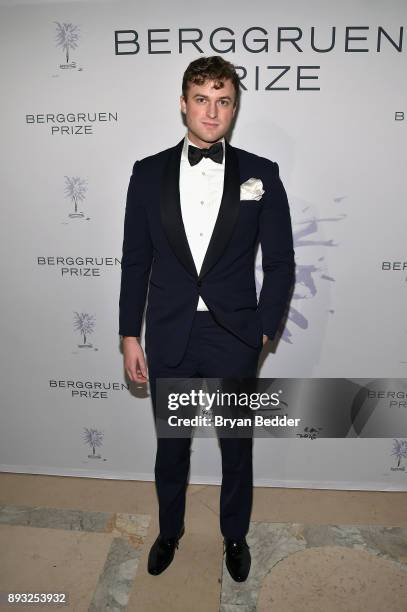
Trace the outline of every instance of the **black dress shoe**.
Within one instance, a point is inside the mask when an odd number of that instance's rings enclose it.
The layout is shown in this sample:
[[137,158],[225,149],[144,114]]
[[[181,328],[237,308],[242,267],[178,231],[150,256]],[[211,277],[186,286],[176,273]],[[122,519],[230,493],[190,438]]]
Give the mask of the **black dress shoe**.
[[148,561],[148,572],[153,575],[160,575],[171,563],[175,554],[175,548],[178,548],[178,543],[185,531],[184,524],[178,536],[179,537],[169,538],[159,535],[150,550]]
[[248,545],[245,538],[237,540],[226,538],[224,540],[224,552],[226,552],[226,566],[232,578],[237,582],[242,582],[246,580],[250,570],[251,562],[251,557]]

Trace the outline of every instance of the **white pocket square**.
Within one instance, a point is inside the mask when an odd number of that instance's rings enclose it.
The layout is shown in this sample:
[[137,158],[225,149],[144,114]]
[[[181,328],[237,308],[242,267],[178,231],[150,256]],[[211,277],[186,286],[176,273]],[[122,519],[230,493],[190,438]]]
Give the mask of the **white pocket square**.
[[261,179],[256,178],[252,177],[240,185],[240,200],[254,200],[259,201],[264,193],[265,193]]

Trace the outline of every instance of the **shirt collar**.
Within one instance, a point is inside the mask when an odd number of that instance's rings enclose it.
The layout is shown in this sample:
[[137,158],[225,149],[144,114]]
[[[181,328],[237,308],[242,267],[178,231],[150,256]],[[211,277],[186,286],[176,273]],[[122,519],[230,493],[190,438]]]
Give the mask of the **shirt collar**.
[[[188,135],[188,131],[185,135],[181,158],[181,160],[188,161],[188,145],[197,146],[189,139]],[[223,160],[221,165],[223,166],[225,163],[225,138],[223,137],[220,142],[222,142],[223,150]]]

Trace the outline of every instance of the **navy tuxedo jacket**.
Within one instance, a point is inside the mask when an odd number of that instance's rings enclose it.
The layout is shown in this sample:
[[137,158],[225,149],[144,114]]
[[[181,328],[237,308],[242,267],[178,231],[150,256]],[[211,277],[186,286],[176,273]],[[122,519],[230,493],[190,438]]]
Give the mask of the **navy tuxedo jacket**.
[[[121,267],[122,271],[119,306],[119,335],[140,336],[142,320],[148,288],[145,343],[148,355],[159,354],[160,360],[171,366],[177,365],[183,358],[200,294],[217,322],[252,347],[261,347],[263,333],[271,339],[275,336],[287,305],[288,296],[294,279],[294,253],[290,213],[285,189],[280,179],[277,163],[234,147],[225,141],[225,170],[223,194],[217,219],[201,270],[197,272],[187,239],[182,219],[179,189],[180,159],[184,140],[175,146],[135,162],[127,194]],[[260,200],[240,200],[240,184],[252,177],[261,178],[265,192]],[[264,279],[257,304],[254,265],[258,240],[261,244]]]

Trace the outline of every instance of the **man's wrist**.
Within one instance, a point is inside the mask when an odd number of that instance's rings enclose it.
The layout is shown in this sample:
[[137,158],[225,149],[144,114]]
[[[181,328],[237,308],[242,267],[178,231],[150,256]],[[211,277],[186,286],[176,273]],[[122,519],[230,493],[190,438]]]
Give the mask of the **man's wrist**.
[[127,339],[132,339],[137,341],[138,342],[140,341],[140,337],[132,336],[130,336],[120,335],[120,339],[123,341]]

